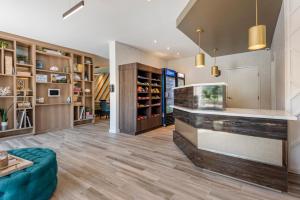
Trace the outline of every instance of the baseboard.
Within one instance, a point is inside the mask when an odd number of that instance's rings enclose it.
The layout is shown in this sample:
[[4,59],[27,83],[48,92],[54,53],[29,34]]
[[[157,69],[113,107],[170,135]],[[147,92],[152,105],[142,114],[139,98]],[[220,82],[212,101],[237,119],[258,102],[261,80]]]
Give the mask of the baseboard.
[[109,133],[111,134],[115,134],[120,133],[120,129],[109,129]]

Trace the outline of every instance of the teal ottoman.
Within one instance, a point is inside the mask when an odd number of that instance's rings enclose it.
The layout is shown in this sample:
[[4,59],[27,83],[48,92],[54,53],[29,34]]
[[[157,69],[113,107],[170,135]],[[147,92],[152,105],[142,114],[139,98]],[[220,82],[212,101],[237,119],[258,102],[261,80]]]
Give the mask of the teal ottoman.
[[57,184],[57,165],[56,156],[55,152],[49,149],[37,148],[26,148],[22,149],[11,150],[7,153],[32,161],[34,164],[30,167],[7,176],[0,178],[0,199],[3,200],[49,200],[54,192],[56,188]]

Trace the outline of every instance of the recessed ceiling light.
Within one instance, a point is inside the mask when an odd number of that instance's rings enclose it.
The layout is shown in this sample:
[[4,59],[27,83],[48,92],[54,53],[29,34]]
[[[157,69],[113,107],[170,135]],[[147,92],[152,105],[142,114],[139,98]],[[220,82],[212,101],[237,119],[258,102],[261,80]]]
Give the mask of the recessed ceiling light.
[[156,45],[158,41],[156,40],[153,41]]
[[170,50],[170,47],[165,48],[168,50]]
[[151,2],[151,0],[147,0],[147,2]]

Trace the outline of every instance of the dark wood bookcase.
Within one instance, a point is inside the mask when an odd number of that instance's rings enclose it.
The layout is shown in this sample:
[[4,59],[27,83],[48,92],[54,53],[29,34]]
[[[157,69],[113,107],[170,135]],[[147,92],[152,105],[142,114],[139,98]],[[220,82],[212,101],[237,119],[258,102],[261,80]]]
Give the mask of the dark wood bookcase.
[[120,99],[119,103],[120,109],[120,130],[121,132],[135,135],[141,133],[145,132],[158,127],[161,126],[161,70],[156,68],[138,63],[128,64],[119,66],[119,74],[120,80],[119,84],[120,88]]

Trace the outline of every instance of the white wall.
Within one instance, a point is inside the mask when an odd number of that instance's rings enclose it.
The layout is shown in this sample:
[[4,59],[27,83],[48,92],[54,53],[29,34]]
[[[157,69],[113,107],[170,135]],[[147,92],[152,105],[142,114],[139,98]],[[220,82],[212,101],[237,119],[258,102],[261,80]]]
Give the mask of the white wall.
[[285,34],[284,11],[284,7],[283,5],[277,22],[277,23],[272,43],[271,50],[271,61],[274,67],[274,68],[271,69],[274,71],[274,84],[273,82],[274,89],[273,91],[275,92],[273,101],[274,105],[274,109],[286,110],[285,109]]
[[[270,51],[257,51],[231,55],[225,56],[217,57],[217,64],[220,68],[224,75],[224,70],[247,67],[257,67],[259,70],[261,83],[260,84],[261,108],[267,109],[271,109],[271,91],[270,68]],[[206,55],[206,67],[201,69],[194,67],[194,57],[190,57],[168,61],[168,67],[182,73],[186,74],[186,84],[200,83],[205,82],[226,82],[226,76],[222,75],[219,77],[215,78],[210,75],[210,68],[213,64],[213,60],[210,56]],[[241,77],[241,81],[244,79]]]
[[118,66],[125,64],[133,63],[138,62],[143,64],[152,66],[157,68],[161,68],[167,65],[167,61],[163,59],[157,57],[147,52],[141,50],[119,42],[113,41],[109,42],[110,62],[110,84],[113,84],[115,87],[115,92],[110,92],[110,133],[119,133],[119,77]]
[[[300,0],[284,0],[284,11],[285,33],[285,80],[286,78],[285,85],[285,99],[286,109],[296,115],[300,115],[300,77],[299,79],[300,71],[300,19]],[[300,174],[300,121],[290,122],[289,125],[289,170],[296,173]]]

